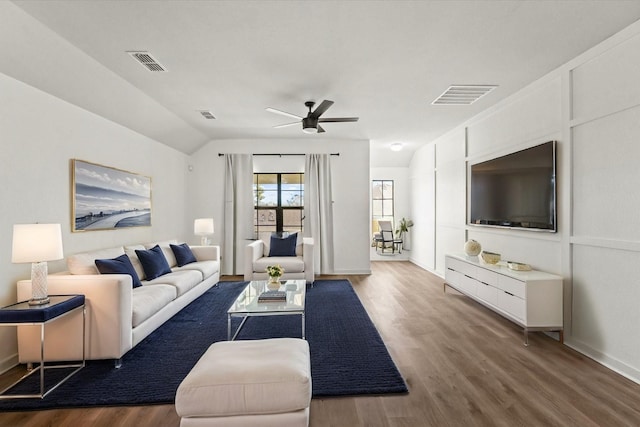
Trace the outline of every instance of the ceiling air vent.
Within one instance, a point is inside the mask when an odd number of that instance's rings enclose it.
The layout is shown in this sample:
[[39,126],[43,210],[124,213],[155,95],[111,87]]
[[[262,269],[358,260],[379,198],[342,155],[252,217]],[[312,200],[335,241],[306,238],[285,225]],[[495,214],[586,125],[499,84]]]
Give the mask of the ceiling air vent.
[[202,116],[207,119],[215,119],[215,116],[209,111],[205,110],[201,110],[199,111]]
[[150,53],[145,51],[130,51],[126,53],[128,53],[148,70],[154,72],[167,72],[167,69],[159,63],[156,59],[152,57]]
[[496,85],[451,85],[448,89],[432,102],[432,105],[470,105],[497,87]]

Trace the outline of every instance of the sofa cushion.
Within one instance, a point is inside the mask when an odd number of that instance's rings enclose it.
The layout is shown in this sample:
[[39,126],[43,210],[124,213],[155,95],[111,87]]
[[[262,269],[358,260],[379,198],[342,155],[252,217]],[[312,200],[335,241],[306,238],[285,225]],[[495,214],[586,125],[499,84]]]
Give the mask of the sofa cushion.
[[140,280],[144,280],[146,278],[144,270],[140,261],[135,251],[136,250],[145,250],[146,248],[142,245],[133,245],[131,246],[125,246],[124,249],[125,252],[128,256]]
[[258,272],[266,272],[267,266],[278,264],[283,267],[286,273],[297,273],[304,272],[304,262],[302,257],[293,257],[288,256],[284,257],[266,257],[260,258],[253,263],[253,271]]
[[123,246],[75,254],[67,257],[67,265],[70,273],[77,275],[100,274],[95,264],[95,259],[110,259],[115,258],[125,253]]
[[147,250],[135,250],[144,270],[145,274],[147,280],[152,280],[163,275],[172,272],[161,248],[157,245],[152,248]]
[[191,270],[183,269],[185,270],[174,271],[168,274],[163,275],[151,281],[143,281],[143,286],[159,284],[165,284],[173,286],[176,288],[177,294],[179,296],[183,295],[191,289],[195,287],[203,281],[203,276],[201,272],[196,270]]
[[[295,254],[297,256],[302,256],[303,254],[303,241],[302,236],[298,235],[299,238],[297,240]],[[270,248],[270,237],[269,237],[265,240],[261,240],[263,244],[262,246],[263,250],[263,256],[267,257],[269,256]]]
[[297,232],[286,237],[281,238],[276,235],[272,235],[270,239],[270,244],[269,257],[285,257],[289,256],[293,257],[297,255],[296,254]]
[[132,285],[134,289],[142,285],[138,276],[138,275],[134,269],[129,258],[126,254],[123,254],[113,259],[97,259],[94,261],[96,266],[101,274],[126,274],[132,276]]
[[136,327],[151,317],[172,301],[177,297],[177,291],[175,286],[159,284],[139,287],[133,290],[132,297],[132,327]]
[[173,239],[174,240],[162,241],[155,243],[148,243],[143,246],[147,249],[150,249],[156,246],[160,247],[171,269],[172,268],[177,265],[175,256],[173,252],[170,247],[171,244],[178,244],[177,240]]
[[197,261],[195,256],[187,244],[185,243],[178,245],[170,244],[170,247],[175,255],[176,261],[177,266],[180,267]]
[[203,276],[203,280],[208,278],[220,271],[220,265],[219,261],[214,261],[210,260],[208,261],[199,261],[192,263],[187,264],[181,267],[176,267],[171,271],[191,270],[195,270],[200,272]]

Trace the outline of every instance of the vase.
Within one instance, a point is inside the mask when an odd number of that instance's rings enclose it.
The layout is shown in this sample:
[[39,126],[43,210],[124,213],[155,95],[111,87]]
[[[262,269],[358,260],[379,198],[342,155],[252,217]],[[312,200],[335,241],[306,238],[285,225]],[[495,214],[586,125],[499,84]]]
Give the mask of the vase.
[[471,239],[466,242],[464,246],[464,250],[467,256],[477,256],[479,255],[481,251],[481,247],[480,243],[472,239]]
[[279,282],[280,276],[270,276],[267,284],[267,288],[270,290],[278,290],[280,287],[280,280]]

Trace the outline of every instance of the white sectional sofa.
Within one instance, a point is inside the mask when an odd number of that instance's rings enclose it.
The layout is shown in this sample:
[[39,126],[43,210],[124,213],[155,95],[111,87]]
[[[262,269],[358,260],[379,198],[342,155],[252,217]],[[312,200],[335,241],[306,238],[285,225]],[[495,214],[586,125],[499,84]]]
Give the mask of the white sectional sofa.
[[[48,276],[48,291],[49,295],[66,294],[83,294],[86,298],[86,358],[90,360],[115,359],[118,365],[120,358],[166,321],[218,282],[220,277],[220,251],[218,246],[190,246],[197,261],[178,267],[170,244],[178,244],[175,240],[142,245],[124,246],[72,255],[66,259],[69,271]],[[82,358],[82,313],[56,320],[46,327],[45,342],[45,361],[61,361],[78,360]],[[149,249],[158,244],[172,272],[148,281],[135,251]],[[19,326],[18,333],[19,361],[23,363],[38,361],[40,356],[39,328],[28,326]],[[143,285],[133,288],[131,275],[121,274],[100,274],[95,264],[95,259],[111,259],[127,254]],[[31,280],[18,281],[18,300],[28,300],[31,295]]]

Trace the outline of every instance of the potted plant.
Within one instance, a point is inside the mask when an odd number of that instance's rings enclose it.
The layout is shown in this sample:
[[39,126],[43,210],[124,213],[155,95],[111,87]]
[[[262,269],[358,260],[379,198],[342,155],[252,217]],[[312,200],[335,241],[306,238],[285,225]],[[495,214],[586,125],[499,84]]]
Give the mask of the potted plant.
[[403,217],[399,222],[395,232],[397,237],[403,241],[402,245],[404,249],[409,250],[410,248],[408,240],[409,233],[409,229],[414,225],[412,220],[407,219]]

